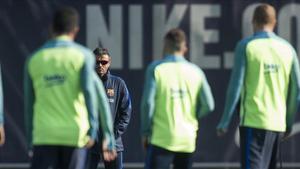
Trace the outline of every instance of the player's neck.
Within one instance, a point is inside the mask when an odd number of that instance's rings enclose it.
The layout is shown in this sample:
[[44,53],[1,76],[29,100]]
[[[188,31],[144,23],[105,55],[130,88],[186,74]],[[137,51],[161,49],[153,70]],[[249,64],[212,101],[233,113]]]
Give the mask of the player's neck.
[[256,27],[254,28],[254,32],[273,32],[274,31],[274,27],[273,26],[265,25],[267,26]]
[[74,40],[76,36],[76,33],[75,35],[73,32],[65,34],[69,39],[70,37],[70,40],[74,41]]
[[184,55],[184,53],[182,52],[174,52],[173,55],[179,57],[183,57]]
[[68,34],[58,34],[53,36],[55,40],[56,39],[58,39],[56,38],[67,40],[74,41],[75,37],[74,35]]
[[184,57],[184,52],[183,52],[177,51],[179,52],[165,52],[164,56],[165,55],[166,56],[170,55],[180,57]]

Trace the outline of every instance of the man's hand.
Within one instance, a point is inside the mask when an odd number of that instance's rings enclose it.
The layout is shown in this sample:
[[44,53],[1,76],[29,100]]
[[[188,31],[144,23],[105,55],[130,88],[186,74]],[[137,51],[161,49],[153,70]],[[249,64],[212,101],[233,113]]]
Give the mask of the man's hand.
[[0,128],[0,146],[2,146],[5,142],[5,133],[3,125],[1,125]]
[[31,158],[33,157],[33,151],[32,150],[28,150],[28,157]]
[[109,149],[109,145],[108,140],[104,139],[103,142],[102,146],[103,154],[104,161],[105,161],[109,162],[114,160],[115,159],[117,154],[115,149],[112,150]]
[[291,137],[292,129],[290,128],[288,128],[284,134],[281,140],[283,141],[287,141],[285,140],[289,139],[290,135]]
[[89,149],[90,148],[95,144],[95,140],[90,138],[86,145],[84,146]]
[[145,151],[147,150],[149,143],[149,141],[148,137],[144,136],[142,138],[142,145]]
[[217,128],[217,136],[220,137],[224,136],[227,132],[227,129],[223,128]]

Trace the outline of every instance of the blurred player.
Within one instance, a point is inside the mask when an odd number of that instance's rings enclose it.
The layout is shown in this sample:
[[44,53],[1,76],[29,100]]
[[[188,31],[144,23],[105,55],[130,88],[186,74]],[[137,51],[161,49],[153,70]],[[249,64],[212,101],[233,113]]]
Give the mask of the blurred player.
[[[110,106],[111,113],[114,120],[114,131],[116,142],[117,158],[113,161],[110,162],[104,161],[105,167],[107,169],[123,169],[123,153],[122,153],[124,149],[121,136],[126,130],[129,123],[132,110],[131,103],[131,99],[128,90],[124,81],[119,77],[112,75],[109,70],[111,62],[111,57],[107,49],[97,48],[93,51],[96,57],[96,70],[99,77],[102,81],[104,85]],[[101,152],[102,152],[101,147],[97,141],[96,144],[93,146],[90,160],[90,169],[96,169],[100,160]],[[99,139],[101,139],[101,134],[99,134]]]
[[274,8],[267,4],[263,4],[256,7],[253,18],[254,35],[239,42],[236,48],[235,55],[235,61],[227,94],[225,109],[221,120],[217,128],[219,135],[223,135],[227,130],[233,114],[236,109],[239,98],[241,103],[240,112],[240,131],[241,161],[242,169],[275,169],[276,165],[279,140],[279,134],[286,131],[286,137],[290,134],[292,127],[294,115],[297,110],[299,102],[299,89],[300,85],[299,68],[296,52],[290,44],[273,33],[274,28],[276,24],[276,13]]
[[103,88],[100,82],[97,83],[94,68],[94,58],[92,52],[86,48],[74,42],[74,40],[79,30],[79,15],[75,9],[68,7],[56,11],[53,19],[52,28],[55,38],[49,41],[33,54],[33,56],[28,60],[25,71],[25,111],[27,118],[29,139],[33,138],[32,142],[33,146],[33,155],[31,165],[31,169],[46,169],[50,168],[55,169],[84,169],[86,164],[87,148],[92,147],[97,137],[99,122],[97,110],[98,104],[102,114],[106,114],[107,119],[102,121],[106,125],[104,133],[106,137],[103,145],[106,151],[105,157],[108,161],[114,158],[113,143],[114,139],[111,127],[107,126],[111,120],[109,108],[104,92],[96,92]]
[[192,166],[192,156],[196,146],[196,141],[199,119],[214,110],[214,103],[212,94],[203,71],[197,66],[187,61],[184,57],[187,50],[185,33],[179,29],[172,29],[164,36],[164,59],[153,63],[147,68],[145,85],[142,99],[141,112],[141,126],[143,146],[147,149],[147,153],[145,169],[169,169],[172,162],[174,165],[174,169],[190,169]]
[[1,68],[0,66],[0,146],[2,146],[5,142],[5,138],[4,123],[4,119],[3,115],[4,111],[3,96],[2,81]]

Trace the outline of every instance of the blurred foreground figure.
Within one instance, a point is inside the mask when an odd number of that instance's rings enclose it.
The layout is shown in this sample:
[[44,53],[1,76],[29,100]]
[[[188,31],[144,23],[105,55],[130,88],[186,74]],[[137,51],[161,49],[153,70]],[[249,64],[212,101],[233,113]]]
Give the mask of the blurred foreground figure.
[[2,146],[5,142],[5,138],[4,123],[4,109],[3,96],[2,81],[1,66],[0,68],[0,146]]
[[28,60],[25,71],[25,115],[27,118],[27,131],[29,143],[33,145],[33,155],[31,165],[31,169],[84,169],[86,164],[87,149],[93,146],[97,135],[99,123],[98,110],[103,114],[101,118],[106,117],[108,118],[101,121],[103,126],[105,140],[103,143],[103,147],[107,153],[105,157],[108,161],[114,159],[114,140],[112,131],[111,118],[109,108],[104,91],[100,81],[97,81],[94,69],[94,57],[91,51],[73,41],[79,30],[79,15],[75,9],[69,7],[60,9],[56,12],[53,18],[52,28],[55,38],[49,41],[33,54]]
[[165,35],[164,42],[164,59],[153,63],[148,67],[146,74],[146,78],[142,100],[141,111],[141,128],[143,144],[147,152],[145,167],[147,169],[169,169],[172,163],[174,164],[174,169],[190,169],[192,166],[192,155],[195,150],[198,126],[199,119],[214,110],[214,102],[212,94],[203,71],[197,66],[187,61],[184,57],[187,50],[185,33],[179,29],[172,29]]
[[219,135],[223,135],[227,130],[233,114],[237,107],[238,101],[240,100],[240,126],[241,166],[242,169],[275,169],[277,160],[278,146],[280,141],[279,134],[285,132],[285,138],[289,135],[293,126],[294,115],[297,110],[299,103],[299,86],[300,88],[299,67],[296,52],[290,44],[273,33],[274,28],[276,24],[276,13],[274,8],[266,3],[258,6],[255,10],[253,18],[254,35],[241,41],[237,45],[235,53],[235,61],[227,93],[225,109],[221,120],[217,128]]
[[[94,51],[96,63],[96,70],[99,79],[101,79],[103,83],[105,88],[105,92],[107,96],[114,123],[113,125],[116,142],[116,147],[117,155],[116,159],[110,162],[104,160],[105,169],[123,169],[123,155],[124,147],[122,141],[122,136],[125,132],[129,123],[132,111],[131,100],[127,87],[124,81],[120,77],[112,75],[109,70],[111,63],[111,57],[107,49],[100,48],[96,48]],[[97,169],[98,164],[100,160],[101,155],[103,154],[103,150],[102,150],[99,142],[96,142],[91,151],[90,156],[91,154],[90,161],[90,165],[89,169]],[[99,133],[98,137],[99,141],[103,137],[101,133]]]

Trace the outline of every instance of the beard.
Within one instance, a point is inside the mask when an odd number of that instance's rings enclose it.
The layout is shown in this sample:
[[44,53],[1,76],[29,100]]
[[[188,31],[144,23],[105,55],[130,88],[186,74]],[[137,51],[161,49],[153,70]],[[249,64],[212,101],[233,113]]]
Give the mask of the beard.
[[97,74],[101,76],[105,75],[107,71],[108,70],[106,70],[103,68],[99,68],[97,69],[96,70]]

